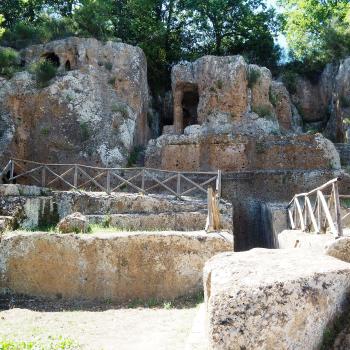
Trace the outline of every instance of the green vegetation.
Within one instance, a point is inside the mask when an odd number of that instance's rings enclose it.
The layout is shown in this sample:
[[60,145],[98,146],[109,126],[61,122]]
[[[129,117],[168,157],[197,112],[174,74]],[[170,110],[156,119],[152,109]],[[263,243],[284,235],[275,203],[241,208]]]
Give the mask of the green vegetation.
[[340,103],[342,108],[349,108],[350,106],[350,98],[347,96],[341,95],[340,98]]
[[284,31],[294,60],[300,63],[298,69],[310,71],[319,71],[321,67],[327,63],[349,55],[350,51],[350,3],[346,0],[332,1],[298,0],[279,0],[284,10],[283,16],[284,24]]
[[289,92],[293,94],[296,93],[297,87],[297,78],[298,76],[296,72],[292,70],[288,70],[287,68],[282,74],[282,80]]
[[163,308],[168,310],[174,308],[178,309],[185,308],[191,308],[196,306],[199,304],[203,303],[204,299],[204,293],[201,291],[196,294],[188,296],[183,297],[179,297],[172,300],[167,300],[151,298],[147,300],[136,299],[132,300],[127,304],[128,308]]
[[50,132],[50,128],[46,127],[45,127],[41,129],[40,132],[43,136],[48,136]]
[[145,150],[143,146],[135,146],[131,152],[128,159],[127,163],[127,167],[133,167],[137,162],[144,151]]
[[48,60],[44,59],[42,59],[33,65],[31,68],[32,73],[35,75],[36,82],[38,87],[43,88],[49,85],[50,80],[52,79],[56,76],[57,72],[57,67]]
[[10,78],[14,75],[13,74],[19,70],[19,65],[20,61],[18,53],[14,50],[10,48],[0,48],[0,75],[5,77]]
[[271,86],[270,85],[269,92],[269,100],[272,104],[275,108],[277,104],[277,96],[272,90]]
[[[45,43],[52,40],[74,35],[84,37],[94,37],[103,41],[112,40],[140,46],[144,51],[148,59],[149,81],[153,90],[164,91],[170,87],[170,72],[172,65],[184,59],[193,60],[206,54],[225,55],[242,54],[249,62],[264,65],[270,68],[276,67],[280,54],[279,49],[274,40],[280,27],[280,21],[273,9],[267,8],[263,0],[232,1],[228,0],[132,0],[126,1],[98,0],[13,0],[11,1],[0,1],[0,37],[2,33],[0,45],[21,49],[32,44]],[[110,70],[108,63],[106,69]]]
[[87,122],[81,122],[80,124],[80,128],[82,140],[83,142],[87,141],[90,137],[90,133],[89,126]]
[[113,64],[110,62],[106,62],[105,61],[104,66],[108,71],[111,71],[113,67]]
[[258,81],[260,77],[260,71],[256,68],[250,67],[248,70],[248,75],[247,80],[248,78],[248,86],[250,89],[254,87],[254,86]]
[[49,338],[46,342],[38,341],[40,340],[24,341],[0,340],[0,350],[75,350],[80,349],[79,345],[71,339],[67,338],[58,337],[57,339],[49,337]]
[[128,117],[128,111],[126,106],[122,104],[119,104],[113,103],[111,107],[111,111],[115,113],[121,113],[124,119]]
[[268,105],[260,105],[262,106],[258,106],[254,108],[253,107],[253,112],[254,112],[260,116],[261,117],[266,119],[273,120],[274,119],[273,115],[273,111],[272,111],[270,106]]

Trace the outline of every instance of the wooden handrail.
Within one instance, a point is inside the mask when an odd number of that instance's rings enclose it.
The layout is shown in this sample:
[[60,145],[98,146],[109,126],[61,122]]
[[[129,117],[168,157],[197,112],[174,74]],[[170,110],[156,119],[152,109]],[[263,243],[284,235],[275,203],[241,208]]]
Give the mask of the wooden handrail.
[[77,190],[83,189],[87,186],[109,194],[114,191],[127,187],[133,191],[145,194],[155,194],[154,189],[160,189],[180,199],[189,194],[195,195],[199,193],[207,194],[207,190],[210,185],[216,184],[216,192],[220,199],[221,193],[221,171],[213,172],[174,171],[142,167],[129,168],[99,167],[77,164],[71,164],[43,163],[15,158],[13,158],[8,163],[3,171],[10,172],[9,181],[12,182],[21,178],[25,178],[27,184],[30,179],[34,180],[36,185],[43,186],[60,186],[60,189],[65,188]]
[[[337,177],[314,189],[308,192],[296,194],[287,206],[289,222],[292,229],[299,229],[304,232],[309,231],[313,231],[317,233],[326,232],[328,228],[330,232],[339,236],[343,235],[342,221],[340,209],[340,198],[350,198],[347,195],[339,196],[338,183],[342,178]],[[331,186],[331,195],[324,195],[322,191],[327,190]],[[313,205],[310,196],[317,195]]]

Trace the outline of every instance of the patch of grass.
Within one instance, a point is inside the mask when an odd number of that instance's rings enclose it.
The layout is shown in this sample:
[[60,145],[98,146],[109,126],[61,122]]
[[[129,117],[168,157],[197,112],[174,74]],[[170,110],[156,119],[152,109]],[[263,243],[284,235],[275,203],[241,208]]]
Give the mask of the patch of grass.
[[47,341],[43,342],[38,340],[25,341],[3,340],[0,341],[0,350],[73,350],[80,349],[80,346],[76,342],[69,338],[58,337],[58,338],[50,337]]
[[209,88],[209,91],[213,93],[217,93],[216,88],[212,86]]
[[144,147],[142,146],[135,146],[131,152],[128,159],[127,163],[127,167],[133,167],[137,162],[140,156],[144,151]]
[[350,208],[350,199],[348,198],[340,198],[340,203],[342,207],[346,208]]
[[34,75],[36,80],[37,85],[39,88],[43,88],[48,86],[50,81],[57,75],[57,67],[49,61],[44,59],[42,59],[36,63],[31,66],[31,71]]
[[248,84],[248,88],[252,89],[254,86],[258,81],[261,75],[260,71],[256,68],[252,68],[251,66],[248,70],[247,75]]
[[111,216],[109,215],[107,215],[104,219],[102,223],[102,227],[105,228],[109,228],[111,225]]

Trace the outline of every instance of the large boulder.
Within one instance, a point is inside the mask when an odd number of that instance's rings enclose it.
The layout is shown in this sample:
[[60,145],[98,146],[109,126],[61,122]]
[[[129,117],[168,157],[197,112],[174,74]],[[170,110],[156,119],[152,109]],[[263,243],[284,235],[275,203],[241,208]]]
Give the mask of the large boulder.
[[350,289],[350,264],[325,255],[300,249],[275,250],[259,249],[254,249],[248,252],[238,253],[222,253],[212,258],[206,263],[204,272],[205,299],[208,315],[208,330],[210,349],[241,349],[252,350],[291,349],[295,350],[316,349],[320,348],[325,330],[342,310]]
[[[32,46],[21,52],[26,71],[17,73],[10,81],[0,77],[0,150],[4,158],[14,154],[18,158],[47,162],[68,163],[80,162],[89,164],[109,166],[121,166],[126,164],[129,154],[135,145],[143,144],[149,139],[149,130],[147,122],[147,115],[149,95],[147,80],[147,67],[145,55],[141,49],[122,43],[112,42],[102,43],[97,40],[72,37],[42,45]],[[33,74],[29,73],[30,67],[41,59],[47,59],[56,64],[59,72],[49,83],[47,87],[38,87]]]
[[137,299],[163,298],[170,299],[180,296],[200,293],[202,289],[202,270],[205,262],[217,253],[233,249],[232,235],[220,234],[208,234],[204,232],[126,232],[111,234],[106,233],[83,235],[65,235],[41,233],[16,233],[4,235],[0,242],[0,292],[11,290],[15,293],[37,296],[54,297],[60,296],[69,299],[109,300],[126,302]]

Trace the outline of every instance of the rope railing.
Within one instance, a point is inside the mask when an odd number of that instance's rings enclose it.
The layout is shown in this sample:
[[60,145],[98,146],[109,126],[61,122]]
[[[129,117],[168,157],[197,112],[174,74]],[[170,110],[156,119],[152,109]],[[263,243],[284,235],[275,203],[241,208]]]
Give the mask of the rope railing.
[[96,190],[109,194],[113,192],[121,191],[136,192],[146,194],[168,193],[182,200],[186,196],[206,196],[208,187],[213,186],[221,197],[221,171],[213,172],[186,172],[172,171],[142,167],[128,168],[107,168],[78,164],[69,164],[43,163],[13,158],[7,164],[1,172],[1,177],[5,179],[7,183],[21,183],[62,190],[83,190],[92,191]]
[[[342,221],[350,214],[347,214],[343,217],[341,217],[341,209],[340,198],[349,198],[349,196],[339,195],[338,183],[342,178],[335,178],[320,186],[306,193],[296,194],[288,205],[287,208],[290,227],[294,230],[300,230],[306,232],[325,233],[328,231],[338,236],[342,236],[343,232]],[[330,194],[324,194],[327,190]]]

